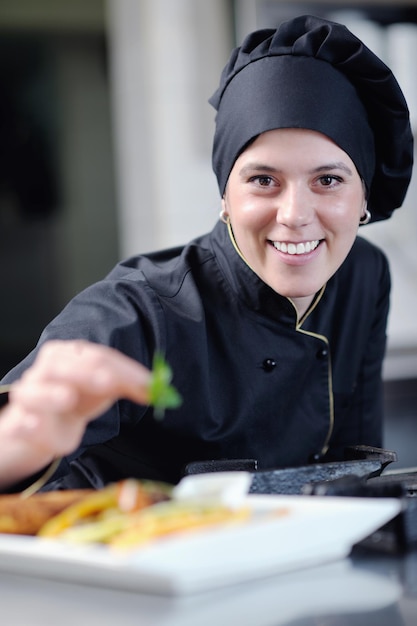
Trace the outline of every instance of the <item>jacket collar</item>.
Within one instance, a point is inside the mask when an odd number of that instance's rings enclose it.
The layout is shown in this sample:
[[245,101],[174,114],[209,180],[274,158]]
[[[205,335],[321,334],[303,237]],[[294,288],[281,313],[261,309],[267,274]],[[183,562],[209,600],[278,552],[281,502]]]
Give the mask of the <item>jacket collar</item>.
[[290,299],[276,292],[260,278],[248,264],[239,250],[230,225],[219,221],[212,231],[212,241],[215,254],[221,269],[230,287],[238,298],[250,309],[299,328],[309,315],[316,307],[325,290],[326,285],[317,293],[308,310],[299,321],[296,308]]
[[297,324],[297,312],[291,300],[275,292],[270,286],[263,282],[247,263],[238,251],[231,229],[220,220],[215,226],[211,234],[212,245],[217,261],[230,288],[237,298],[245,304],[249,309],[294,326]]

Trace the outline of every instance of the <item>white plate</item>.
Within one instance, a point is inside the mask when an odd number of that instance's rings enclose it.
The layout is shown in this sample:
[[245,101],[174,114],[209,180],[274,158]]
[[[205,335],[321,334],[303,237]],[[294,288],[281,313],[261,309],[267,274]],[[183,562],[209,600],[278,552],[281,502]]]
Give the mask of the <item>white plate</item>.
[[163,539],[127,555],[116,555],[103,546],[70,546],[59,541],[6,535],[0,535],[0,569],[4,571],[115,588],[169,595],[178,595],[215,588],[302,568],[343,558],[349,554],[353,545],[379,528],[399,513],[402,505],[398,499],[345,498],[297,496],[273,496],[251,495],[246,499],[259,513],[287,507],[289,511],[288,515],[255,520],[242,526],[220,527]]

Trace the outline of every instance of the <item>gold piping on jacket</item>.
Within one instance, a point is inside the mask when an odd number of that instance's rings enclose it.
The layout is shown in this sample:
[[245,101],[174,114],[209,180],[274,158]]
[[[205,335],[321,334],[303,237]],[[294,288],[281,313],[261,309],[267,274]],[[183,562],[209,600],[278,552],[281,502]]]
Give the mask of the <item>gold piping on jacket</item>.
[[334,428],[334,401],[332,377],[331,355],[330,353],[329,342],[326,336],[309,331],[304,330],[300,327],[308,316],[314,309],[318,303],[320,301],[325,290],[326,285],[324,285],[311,306],[302,317],[296,326],[296,331],[315,338],[318,338],[326,344],[328,352],[328,383],[329,405],[329,427],[328,432],[321,450],[321,455],[324,455],[328,451],[330,439]]
[[[329,405],[329,427],[328,432],[321,450],[321,454],[323,455],[327,452],[334,425],[334,402],[332,376],[331,358],[328,339],[323,335],[301,329],[301,326],[310,314],[315,308],[322,297],[326,287],[326,285],[324,285],[305,313],[299,319],[297,309],[291,298],[287,298],[291,303],[295,310],[296,314],[296,325],[295,330],[306,335],[322,340],[326,344],[328,351],[328,383]],[[228,232],[233,246],[238,254],[249,268],[256,273],[246,259],[240,250],[235,239],[230,220],[228,220],[227,223]]]

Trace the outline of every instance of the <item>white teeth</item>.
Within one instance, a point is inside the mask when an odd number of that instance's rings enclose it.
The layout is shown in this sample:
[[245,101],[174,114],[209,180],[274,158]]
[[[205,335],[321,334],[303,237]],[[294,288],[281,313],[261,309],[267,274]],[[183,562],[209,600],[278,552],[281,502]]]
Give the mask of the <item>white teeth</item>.
[[278,241],[272,242],[275,248],[280,251],[292,255],[300,255],[308,253],[315,249],[319,245],[319,240],[314,240],[312,241],[308,241],[304,243],[297,243],[299,244],[291,243],[280,242]]

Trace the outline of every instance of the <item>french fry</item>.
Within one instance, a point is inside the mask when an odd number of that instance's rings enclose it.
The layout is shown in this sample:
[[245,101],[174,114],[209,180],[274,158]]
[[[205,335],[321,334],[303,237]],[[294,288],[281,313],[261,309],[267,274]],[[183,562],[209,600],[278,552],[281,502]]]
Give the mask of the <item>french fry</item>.
[[118,497],[118,489],[116,483],[95,492],[84,499],[65,509],[61,513],[47,521],[38,532],[38,537],[57,537],[65,530],[89,516],[95,515],[104,510],[117,507]]

